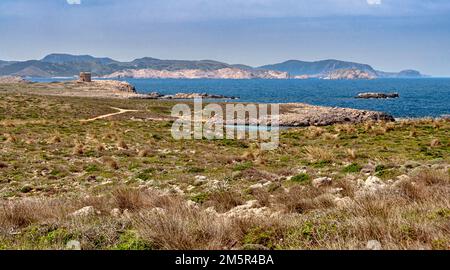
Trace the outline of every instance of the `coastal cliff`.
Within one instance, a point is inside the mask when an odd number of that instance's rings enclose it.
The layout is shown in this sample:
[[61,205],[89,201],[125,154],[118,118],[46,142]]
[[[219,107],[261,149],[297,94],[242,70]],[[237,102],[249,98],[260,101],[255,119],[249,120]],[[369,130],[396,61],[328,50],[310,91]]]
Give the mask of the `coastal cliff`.
[[121,77],[138,78],[148,78],[197,79],[201,78],[222,79],[307,79],[311,78],[324,79],[361,79],[384,78],[419,78],[424,76],[420,72],[413,70],[406,70],[399,72],[386,72],[375,70],[371,65],[335,60],[324,60],[311,62],[295,60],[291,60],[281,63],[256,67],[240,64],[229,64],[212,60],[165,60],[148,57],[141,58],[128,62],[122,62],[109,58],[98,58],[87,55],[51,54],[40,60],[18,61],[0,61],[0,76],[45,77],[75,77],[81,72],[91,72],[94,77],[115,78]]
[[237,68],[221,68],[223,69],[214,70],[186,69],[174,71],[149,69],[129,69],[122,71],[115,72],[109,75],[104,76],[104,78],[118,78],[122,77],[131,78],[153,78],[158,79],[162,78],[177,79],[201,79],[205,78],[216,79],[253,79],[257,78],[264,79],[285,79],[289,78],[288,73],[268,70],[249,70]]

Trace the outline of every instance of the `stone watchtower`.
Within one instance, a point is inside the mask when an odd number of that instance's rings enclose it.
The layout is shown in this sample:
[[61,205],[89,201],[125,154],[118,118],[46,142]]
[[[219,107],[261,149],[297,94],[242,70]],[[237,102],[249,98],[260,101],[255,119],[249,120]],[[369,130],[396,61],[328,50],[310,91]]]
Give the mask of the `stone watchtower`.
[[81,72],[79,76],[79,81],[82,82],[92,82],[92,77],[90,72]]

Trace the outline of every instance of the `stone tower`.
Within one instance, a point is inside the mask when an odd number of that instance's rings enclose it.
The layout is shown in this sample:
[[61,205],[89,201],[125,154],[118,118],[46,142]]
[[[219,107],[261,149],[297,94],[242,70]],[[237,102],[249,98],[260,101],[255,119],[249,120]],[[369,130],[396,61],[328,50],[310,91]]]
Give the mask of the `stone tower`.
[[89,72],[81,72],[79,76],[79,81],[82,82],[92,82],[91,73]]

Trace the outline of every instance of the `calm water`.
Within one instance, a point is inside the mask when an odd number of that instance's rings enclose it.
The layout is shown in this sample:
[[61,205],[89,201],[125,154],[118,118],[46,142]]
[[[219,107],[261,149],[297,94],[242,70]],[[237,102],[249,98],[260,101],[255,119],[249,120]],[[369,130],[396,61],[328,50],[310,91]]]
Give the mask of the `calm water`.
[[[431,116],[436,117],[450,114],[450,79],[431,78],[427,79],[382,79],[367,81],[363,80],[353,81],[303,80],[223,80],[207,79],[185,80],[161,79],[125,79],[133,84],[140,93],[157,92],[164,94],[173,94],[181,92],[204,92],[210,94],[216,94],[241,97],[239,101],[246,102],[271,103],[303,102],[311,104],[383,111],[398,117],[420,117]],[[401,95],[399,99],[377,100],[360,100],[353,97],[362,92],[397,92]],[[38,81],[51,81],[55,79],[39,79]]]

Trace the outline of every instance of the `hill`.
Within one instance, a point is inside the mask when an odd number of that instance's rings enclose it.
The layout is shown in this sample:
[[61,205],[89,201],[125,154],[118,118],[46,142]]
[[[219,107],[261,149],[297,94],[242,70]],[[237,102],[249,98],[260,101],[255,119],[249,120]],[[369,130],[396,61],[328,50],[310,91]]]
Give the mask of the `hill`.
[[[115,74],[128,74],[147,73],[157,71],[164,73],[179,72],[190,73],[194,72],[202,74],[208,74],[223,70],[227,71],[226,78],[238,78],[242,77],[259,78],[295,78],[299,79],[316,78],[331,78],[343,76],[336,76],[336,72],[346,74],[356,70],[361,74],[365,74],[362,78],[395,78],[400,77],[405,78],[422,77],[419,71],[407,70],[397,73],[378,71],[366,64],[336,60],[326,60],[311,62],[292,60],[281,63],[263,66],[255,68],[247,65],[239,64],[232,65],[214,60],[165,60],[148,57],[136,59],[130,62],[121,62],[107,57],[99,58],[88,55],[50,54],[39,60],[32,60],[20,62],[14,62],[0,61],[0,76],[49,77],[70,77],[78,75],[81,71],[90,71],[95,76],[105,76],[110,77]],[[360,76],[344,76],[349,78],[360,79]],[[241,74],[252,74],[245,77]]]
[[343,61],[335,60],[324,60],[320,61],[310,62],[295,60],[290,60],[285,62],[271,65],[267,65],[259,67],[261,69],[266,69],[287,72],[292,76],[310,75],[311,76],[320,76],[325,75],[336,70],[349,69],[356,69],[370,73],[374,74],[377,72],[369,65]]

